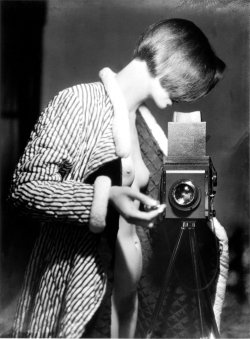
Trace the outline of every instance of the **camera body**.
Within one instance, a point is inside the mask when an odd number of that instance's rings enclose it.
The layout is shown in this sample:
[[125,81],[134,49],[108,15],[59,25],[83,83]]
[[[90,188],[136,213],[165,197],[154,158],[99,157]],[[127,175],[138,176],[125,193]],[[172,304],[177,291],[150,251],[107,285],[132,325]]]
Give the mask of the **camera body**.
[[164,160],[164,164],[162,170],[160,197],[161,202],[166,204],[164,219],[171,219],[194,220],[203,219],[209,219],[215,215],[215,211],[213,205],[213,201],[215,194],[214,188],[217,184],[217,175],[210,157],[206,155],[206,122],[186,122],[172,122],[168,123],[168,130],[169,144],[168,155]]
[[192,220],[209,218],[215,215],[215,212],[213,206],[213,200],[215,193],[214,188],[216,185],[216,174],[210,157],[187,158],[183,157],[167,156],[162,170],[161,191],[161,199],[162,203],[166,203],[165,218],[170,219],[174,219],[179,218]]

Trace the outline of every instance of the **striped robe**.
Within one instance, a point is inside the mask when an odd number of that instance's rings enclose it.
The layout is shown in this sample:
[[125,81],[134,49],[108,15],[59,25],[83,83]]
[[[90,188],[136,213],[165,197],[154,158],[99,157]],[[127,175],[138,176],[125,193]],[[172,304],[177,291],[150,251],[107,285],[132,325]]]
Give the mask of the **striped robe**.
[[[89,220],[94,219],[93,204],[96,210],[103,209],[103,200],[107,200],[108,186],[102,183],[103,194],[94,194],[98,189],[95,185],[86,183],[89,176],[101,167],[123,155],[124,150],[119,142],[115,143],[113,131],[116,123],[116,118],[114,114],[114,106],[106,92],[103,83],[95,83],[78,85],[62,91],[51,101],[39,119],[15,171],[11,191],[11,201],[23,213],[28,213],[44,223],[40,236],[36,244],[30,260],[19,305],[15,323],[15,336],[48,337],[79,337],[84,332],[85,326],[99,306],[105,292],[106,278],[96,248],[99,236],[89,231]],[[101,218],[105,219],[105,212]]]
[[[98,252],[99,237],[97,233],[104,227],[106,218],[109,188],[113,179],[106,180],[106,176],[93,182],[88,179],[103,167],[129,155],[130,150],[129,119],[124,99],[115,81],[115,75],[108,69],[104,69],[100,74],[102,82],[78,85],[62,91],[52,100],[40,117],[14,173],[10,197],[14,206],[23,213],[28,213],[43,223],[42,231],[35,245],[26,273],[24,285],[17,312],[14,328],[14,337],[82,337],[87,325],[99,307],[104,297],[107,284],[107,271],[102,264],[107,258],[102,258]],[[118,225],[109,225],[116,230]]]

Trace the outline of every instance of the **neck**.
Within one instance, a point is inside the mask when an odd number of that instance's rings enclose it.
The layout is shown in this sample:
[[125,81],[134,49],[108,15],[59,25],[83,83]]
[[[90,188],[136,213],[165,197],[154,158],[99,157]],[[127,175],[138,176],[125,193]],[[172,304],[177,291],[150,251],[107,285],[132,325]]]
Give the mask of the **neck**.
[[150,76],[147,66],[146,62],[134,59],[125,67],[117,74],[117,81],[120,88],[124,96],[129,112],[131,113],[135,112],[140,105],[148,98],[149,94],[149,82],[148,80]]

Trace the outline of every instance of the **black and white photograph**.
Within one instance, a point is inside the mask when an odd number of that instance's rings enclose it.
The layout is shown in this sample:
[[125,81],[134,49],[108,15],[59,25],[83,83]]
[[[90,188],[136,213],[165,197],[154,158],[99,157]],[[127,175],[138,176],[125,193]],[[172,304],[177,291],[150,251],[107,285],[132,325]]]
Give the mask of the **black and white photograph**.
[[250,338],[250,280],[249,127],[250,67],[249,63],[250,5],[247,0],[0,0],[0,58],[1,64],[0,111],[0,338],[201,338]]

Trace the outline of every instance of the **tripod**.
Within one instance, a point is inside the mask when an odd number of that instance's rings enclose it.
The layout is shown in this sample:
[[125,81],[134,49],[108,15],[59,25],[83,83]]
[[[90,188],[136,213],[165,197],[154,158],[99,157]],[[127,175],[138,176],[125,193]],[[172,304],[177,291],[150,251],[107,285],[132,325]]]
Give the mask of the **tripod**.
[[[197,306],[198,310],[199,320],[200,338],[207,338],[209,334],[206,333],[205,326],[204,311],[203,307],[205,307],[210,321],[211,326],[211,330],[215,338],[220,338],[220,335],[217,326],[211,302],[211,298],[206,281],[204,270],[202,265],[199,251],[197,241],[195,229],[196,227],[196,221],[182,221],[182,225],[172,254],[170,260],[169,264],[166,271],[163,282],[163,286],[159,294],[155,308],[153,312],[152,320],[151,325],[147,333],[147,338],[151,338],[156,325],[157,318],[160,312],[164,299],[166,295],[169,284],[176,260],[179,249],[183,238],[184,232],[188,232],[192,262],[195,284],[195,289]],[[201,287],[202,282],[207,287]]]

